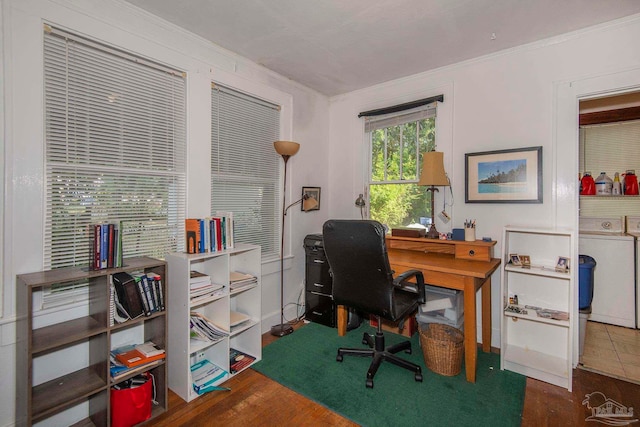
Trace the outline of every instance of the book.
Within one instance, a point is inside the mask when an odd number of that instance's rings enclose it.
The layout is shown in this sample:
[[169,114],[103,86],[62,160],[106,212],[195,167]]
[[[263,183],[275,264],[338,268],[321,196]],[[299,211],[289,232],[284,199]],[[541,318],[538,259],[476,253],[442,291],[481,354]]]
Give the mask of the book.
[[233,375],[238,372],[252,364],[256,359],[248,354],[234,348],[230,348],[230,359],[229,357],[230,365],[230,371]]
[[160,275],[154,272],[147,272],[146,274],[153,283],[154,292],[154,296],[156,300],[159,310],[164,311],[165,309],[164,298],[162,284],[162,279]]
[[96,270],[100,269],[100,257],[101,239],[100,241],[101,235],[101,225],[96,223],[93,227],[93,256],[92,269]]
[[199,220],[197,219],[190,218],[185,220],[186,245],[187,253],[192,254],[198,253],[201,239],[200,233]]
[[223,250],[222,243],[222,236],[221,238],[222,231],[221,222],[221,218],[217,217],[213,217],[212,220],[214,222],[215,232],[214,236],[216,244],[216,251],[220,251]]
[[143,354],[147,358],[166,353],[164,349],[160,349],[151,341],[146,342],[135,346],[135,350],[136,350]]
[[216,215],[222,218],[223,229],[222,232],[224,240],[224,245],[225,249],[230,249],[234,247],[234,227],[233,212],[229,211],[217,211]]
[[100,259],[100,268],[103,269],[108,267],[107,260],[108,262],[108,224],[101,224],[101,236]]
[[192,288],[196,285],[204,283],[205,284],[210,284],[211,280],[210,276],[200,272],[191,269],[190,274],[190,278],[189,282]]
[[198,244],[199,250],[197,252],[202,253],[206,252],[205,247],[205,235],[206,237],[205,228],[205,222],[203,219],[199,219],[198,222],[199,224],[200,234],[199,246]]
[[113,274],[112,278],[115,289],[118,296],[118,300],[130,318],[133,319],[143,314],[144,312],[141,297],[139,293],[135,279],[129,274],[125,272],[120,272]]
[[142,287],[147,301],[149,306],[149,312],[152,313],[158,311],[154,296],[153,295],[152,283],[151,282],[146,274],[143,274],[140,278],[143,286]]
[[165,358],[165,353],[158,354],[154,356],[147,357],[135,348],[131,350],[121,353],[116,354],[116,360],[127,367],[130,368],[146,364],[153,361],[160,360]]
[[108,237],[107,246],[107,268],[114,268],[115,254],[115,229],[114,224],[110,223],[111,224],[107,224],[107,239]]
[[190,367],[190,371],[192,379],[193,388],[196,393],[200,395],[210,391],[225,389],[227,388],[216,387],[216,383],[223,379],[228,375],[225,370],[206,359],[203,359]]
[[134,280],[141,304],[143,309],[143,313],[147,316],[151,315],[151,310],[149,305],[141,278],[142,277],[136,277]]

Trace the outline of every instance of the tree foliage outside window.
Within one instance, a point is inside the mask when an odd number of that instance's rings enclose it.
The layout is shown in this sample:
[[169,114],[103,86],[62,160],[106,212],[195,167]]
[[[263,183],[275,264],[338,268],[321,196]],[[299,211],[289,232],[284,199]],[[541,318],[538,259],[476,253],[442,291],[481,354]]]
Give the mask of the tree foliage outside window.
[[390,228],[405,226],[421,222],[419,218],[430,217],[430,194],[425,191],[426,187],[417,185],[422,165],[422,153],[435,150],[435,117],[374,130],[370,134],[371,157],[369,190],[370,218],[378,221]]

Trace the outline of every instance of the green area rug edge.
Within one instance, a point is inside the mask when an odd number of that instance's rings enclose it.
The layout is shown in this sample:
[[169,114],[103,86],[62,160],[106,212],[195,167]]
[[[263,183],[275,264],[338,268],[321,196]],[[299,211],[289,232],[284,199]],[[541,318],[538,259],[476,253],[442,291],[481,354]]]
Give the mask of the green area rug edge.
[[[344,337],[338,337],[336,329],[310,322],[290,335],[281,338],[263,348],[263,359],[252,366],[255,370],[341,415],[361,425],[372,426],[402,425],[406,426],[431,424],[438,425],[477,425],[510,426],[520,425],[526,382],[526,377],[509,371],[499,371],[499,355],[479,352],[476,384],[465,382],[464,367],[458,376],[448,377],[436,374],[425,367],[417,333],[412,337],[413,355],[402,353],[401,356],[422,366],[424,379],[422,383],[415,382],[412,373],[387,362],[383,363],[375,377],[373,389],[366,389],[365,380],[370,358],[345,356],[343,363],[335,362],[336,351],[339,346],[362,348],[361,340],[363,332],[372,333],[374,329],[364,324],[359,329],[351,331]],[[387,345],[406,339],[396,334],[386,333]]]

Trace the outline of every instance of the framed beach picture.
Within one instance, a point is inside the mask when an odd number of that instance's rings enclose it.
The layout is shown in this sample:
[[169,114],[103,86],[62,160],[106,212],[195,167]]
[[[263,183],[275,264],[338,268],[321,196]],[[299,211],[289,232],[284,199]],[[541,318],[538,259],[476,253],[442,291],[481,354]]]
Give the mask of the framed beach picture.
[[524,148],[474,153],[465,153],[465,203],[542,203],[542,146]]

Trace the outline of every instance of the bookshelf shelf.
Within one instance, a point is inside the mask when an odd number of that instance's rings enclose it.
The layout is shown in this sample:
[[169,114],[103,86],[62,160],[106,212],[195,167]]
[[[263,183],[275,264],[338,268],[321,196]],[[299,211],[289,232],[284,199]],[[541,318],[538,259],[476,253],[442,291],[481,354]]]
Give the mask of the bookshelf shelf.
[[[110,325],[111,296],[110,287],[112,275],[119,272],[140,274],[152,271],[161,275],[164,293],[168,289],[166,277],[166,262],[149,257],[124,259],[124,267],[94,271],[79,267],[63,268],[18,275],[16,279],[16,290],[18,319],[16,323],[17,346],[16,363],[16,424],[29,426],[38,423],[51,424],[50,417],[73,418],[75,425],[109,426],[111,422],[110,387],[140,372],[149,372],[154,376],[157,403],[152,409],[152,418],[167,410],[167,363],[152,363],[113,379],[109,373],[110,351],[119,334],[124,333],[139,335],[140,342],[152,341],[162,348],[166,348],[167,310],[158,312],[119,324]],[[88,292],[87,301],[77,317],[70,319],[64,316],[47,317],[34,309],[34,301],[38,294],[53,286],[86,280]],[[77,422],[75,417],[86,410],[86,418]]]
[[[233,376],[230,371],[230,348],[237,349],[256,358],[253,363],[261,359],[261,252],[260,246],[241,244],[237,244],[233,248],[215,252],[195,254],[174,253],[167,256],[169,280],[173,285],[169,290],[169,298],[172,302],[169,313],[170,352],[172,356],[169,360],[169,387],[184,400],[188,402],[200,396],[194,391],[191,376],[191,366],[205,358],[228,373],[216,381],[215,385],[221,384]],[[215,341],[209,342],[190,338],[190,312],[195,312],[207,318],[219,328],[227,332],[227,336]],[[210,276],[211,282],[224,285],[223,290],[218,295],[203,299],[194,304],[190,298],[190,272],[194,270]],[[230,276],[231,272],[240,272],[255,277],[255,282],[237,289],[230,290]],[[236,316],[231,315],[236,312],[248,317],[245,321],[236,324]]]

